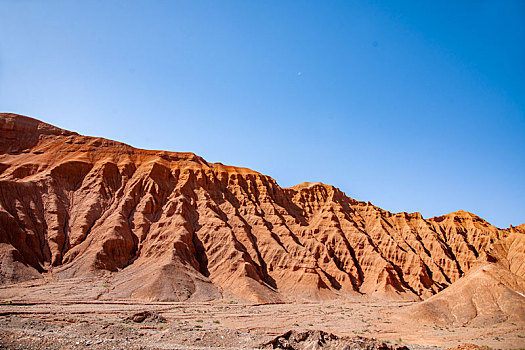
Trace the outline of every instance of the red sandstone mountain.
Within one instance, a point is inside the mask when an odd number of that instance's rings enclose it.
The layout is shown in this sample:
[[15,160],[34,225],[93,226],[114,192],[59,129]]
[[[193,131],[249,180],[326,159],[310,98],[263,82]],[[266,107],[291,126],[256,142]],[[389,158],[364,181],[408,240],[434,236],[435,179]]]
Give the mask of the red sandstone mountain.
[[47,271],[59,278],[105,275],[111,282],[110,292],[103,297],[154,300],[202,300],[218,298],[228,292],[253,301],[281,301],[301,299],[325,299],[350,294],[361,294],[409,299],[427,298],[451,285],[481,261],[494,264],[519,281],[506,283],[513,288],[525,288],[521,281],[525,276],[523,227],[500,230],[472,213],[461,211],[425,220],[419,213],[390,213],[368,203],[351,199],[335,187],[319,183],[306,183],[283,189],[270,177],[248,169],[209,163],[195,154],[142,150],[111,140],[82,136],[20,115],[0,114],[0,283],[6,284],[37,278]]

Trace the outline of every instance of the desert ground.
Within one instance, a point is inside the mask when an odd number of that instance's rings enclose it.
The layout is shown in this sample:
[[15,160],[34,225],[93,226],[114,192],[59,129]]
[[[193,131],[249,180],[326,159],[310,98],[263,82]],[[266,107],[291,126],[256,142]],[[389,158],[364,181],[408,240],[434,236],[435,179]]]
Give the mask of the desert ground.
[[248,349],[257,348],[289,330],[303,331],[310,330],[322,330],[340,336],[375,338],[391,346],[406,346],[410,349],[444,349],[467,343],[495,349],[525,348],[525,333],[522,327],[513,323],[505,322],[496,326],[482,327],[460,327],[428,325],[398,316],[414,302],[395,302],[360,296],[343,298],[333,301],[277,304],[262,304],[246,303],[233,297],[207,302],[151,302],[100,300],[108,286],[101,279],[72,279],[64,282],[35,281],[0,287],[0,344],[3,349],[65,349],[82,348],[105,349]]

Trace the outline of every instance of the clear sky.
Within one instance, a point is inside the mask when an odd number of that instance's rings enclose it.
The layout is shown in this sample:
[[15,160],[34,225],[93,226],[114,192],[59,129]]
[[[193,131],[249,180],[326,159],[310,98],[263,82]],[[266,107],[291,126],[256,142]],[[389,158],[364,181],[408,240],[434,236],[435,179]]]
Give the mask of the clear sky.
[[83,134],[118,140],[142,148],[195,152],[209,161],[248,167],[274,177],[283,188],[305,181],[331,183],[358,200],[369,201],[389,211],[420,211],[426,218],[462,209],[476,213],[501,228],[525,223],[525,0],[466,1],[291,1],[61,0],[0,0],[0,111],[23,114]]

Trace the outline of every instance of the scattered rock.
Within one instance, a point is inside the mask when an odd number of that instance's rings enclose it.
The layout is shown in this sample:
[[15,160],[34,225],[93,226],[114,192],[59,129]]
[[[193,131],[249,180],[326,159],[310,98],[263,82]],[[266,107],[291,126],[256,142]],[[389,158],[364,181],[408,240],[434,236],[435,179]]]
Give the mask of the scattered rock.
[[291,330],[260,346],[263,349],[275,349],[298,350],[311,350],[320,349],[343,350],[409,350],[404,346],[397,347],[388,345],[374,338],[354,337],[340,337],[336,335],[322,331],[313,331],[299,332]]
[[477,345],[469,343],[463,343],[465,344],[460,344],[455,347],[448,348],[445,350],[482,350],[483,348]]
[[131,321],[137,323],[141,323],[145,321],[159,323],[166,323],[167,321],[163,316],[158,313],[154,311],[141,311],[143,312],[136,313],[126,318],[125,321]]

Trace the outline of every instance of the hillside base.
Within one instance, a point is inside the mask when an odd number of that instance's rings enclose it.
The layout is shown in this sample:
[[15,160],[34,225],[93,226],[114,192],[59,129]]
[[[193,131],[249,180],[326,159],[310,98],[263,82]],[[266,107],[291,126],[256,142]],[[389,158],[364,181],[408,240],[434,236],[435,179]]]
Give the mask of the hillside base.
[[392,347],[406,346],[410,349],[444,349],[467,343],[494,348],[512,349],[525,347],[525,325],[509,320],[485,327],[476,326],[445,326],[404,319],[396,316],[401,312],[414,306],[417,302],[404,302],[364,297],[354,297],[323,302],[271,304],[250,304],[229,298],[202,302],[155,302],[116,300],[100,300],[100,290],[104,289],[104,281],[88,280],[73,280],[59,283],[32,281],[0,288],[0,347],[11,349],[25,348],[44,349],[69,349],[86,347],[92,349],[198,349],[202,348],[243,349],[257,348],[288,332],[322,331],[342,337],[357,337],[374,338]]

